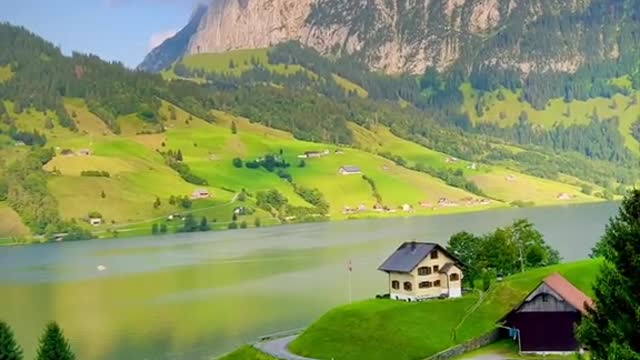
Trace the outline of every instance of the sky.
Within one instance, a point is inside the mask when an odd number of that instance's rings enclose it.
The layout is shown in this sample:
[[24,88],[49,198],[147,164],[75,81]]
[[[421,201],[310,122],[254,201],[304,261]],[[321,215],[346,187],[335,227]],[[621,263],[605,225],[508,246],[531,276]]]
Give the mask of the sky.
[[0,21],[23,26],[61,48],[67,55],[74,51],[95,54],[106,60],[119,61],[130,67],[136,67],[149,51],[184,26],[188,21],[193,9],[200,0],[0,0],[3,4],[0,14]]

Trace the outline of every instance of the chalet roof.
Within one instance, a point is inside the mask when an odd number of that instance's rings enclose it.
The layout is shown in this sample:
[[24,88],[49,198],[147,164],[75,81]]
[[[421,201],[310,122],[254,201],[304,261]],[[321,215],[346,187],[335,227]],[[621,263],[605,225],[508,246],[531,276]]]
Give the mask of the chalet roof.
[[355,166],[342,166],[340,169],[346,172],[361,172],[361,169],[359,167]]
[[413,242],[405,242],[390,256],[385,261],[378,269],[379,270],[387,272],[396,272],[407,273],[415,269],[435,248],[446,254],[453,259],[458,261],[441,246],[435,243]]
[[544,279],[543,282],[560,296],[564,300],[571,305],[577,310],[586,315],[586,304],[592,307],[593,303],[592,299],[578,289],[561,275],[556,273]]

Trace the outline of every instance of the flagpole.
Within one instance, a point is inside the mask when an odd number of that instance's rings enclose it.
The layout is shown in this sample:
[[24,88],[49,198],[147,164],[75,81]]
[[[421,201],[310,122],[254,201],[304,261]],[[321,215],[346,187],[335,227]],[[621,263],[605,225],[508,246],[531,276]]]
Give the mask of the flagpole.
[[349,260],[348,269],[348,290],[349,304],[353,303],[352,302],[352,267],[351,260]]

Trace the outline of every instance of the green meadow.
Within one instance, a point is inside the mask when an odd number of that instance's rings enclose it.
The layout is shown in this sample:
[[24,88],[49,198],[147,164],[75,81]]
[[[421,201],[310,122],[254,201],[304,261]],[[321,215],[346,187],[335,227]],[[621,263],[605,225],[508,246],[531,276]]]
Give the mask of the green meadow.
[[[73,132],[58,125],[55,114],[39,112],[32,109],[16,115],[19,127],[24,130],[44,129],[49,145],[56,149],[57,155],[43,168],[51,174],[48,186],[57,201],[63,217],[84,222],[90,212],[100,212],[105,223],[91,229],[101,236],[128,236],[149,234],[152,224],[164,223],[171,213],[193,213],[197,218],[206,217],[215,229],[225,228],[232,220],[234,208],[244,205],[255,210],[253,214],[241,217],[237,220],[252,226],[258,217],[264,226],[279,223],[270,214],[257,208],[255,195],[260,191],[276,189],[287,197],[289,204],[302,207],[312,206],[299,196],[291,183],[264,169],[237,168],[232,164],[235,158],[250,161],[272,154],[280,155],[291,165],[286,170],[292,177],[295,184],[320,191],[331,206],[329,214],[331,220],[397,216],[443,214],[503,207],[514,201],[530,201],[541,206],[599,200],[582,194],[576,179],[567,179],[566,184],[520,174],[517,170],[480,164],[473,171],[467,161],[448,162],[449,156],[397,137],[385,128],[366,129],[354,124],[350,125],[356,139],[355,147],[343,147],[297,140],[289,133],[274,129],[219,111],[211,111],[216,121],[209,123],[166,102],[162,102],[161,115],[166,119],[163,132],[158,125],[145,122],[134,114],[118,118],[121,134],[116,135],[97,117],[89,111],[83,100],[68,98],[64,104],[77,123],[79,131]],[[409,165],[424,164],[437,169],[460,169],[466,178],[473,180],[492,201],[487,205],[463,205],[446,208],[434,206],[422,208],[419,203],[436,204],[441,197],[453,201],[479,197],[426,174],[410,170],[376,154],[389,151],[404,158]],[[175,171],[167,166],[160,152],[180,151],[191,172],[207,181],[209,186],[199,186],[188,183]],[[206,189],[212,194],[212,198],[194,201],[190,210],[168,203],[171,196],[188,196],[197,189]],[[7,161],[16,159],[27,150],[14,146],[7,137],[2,150]],[[357,166],[363,174],[341,175],[337,172],[344,166]],[[300,155],[308,151],[326,151],[328,155],[318,158],[300,159]],[[24,232],[24,226],[10,229],[0,226],[0,237]],[[83,171],[105,171],[110,177],[82,177]],[[387,212],[372,211],[378,199],[391,210]],[[244,190],[247,194],[244,204],[238,201],[236,195]],[[179,229],[180,222],[168,222],[169,231]],[[54,128],[43,129],[47,118],[53,119]],[[570,196],[569,200],[557,200],[558,195],[564,193]],[[406,204],[413,208],[410,213],[400,210]],[[354,213],[345,209],[362,208],[366,211]],[[13,112],[13,103],[6,102],[7,111]],[[364,174],[373,182],[376,190],[363,178]],[[78,153],[85,149],[91,153],[87,156]],[[21,224],[14,215],[12,222]],[[154,206],[157,197],[161,204]]]
[[560,273],[576,286],[588,294],[592,294],[591,286],[598,270],[599,262],[594,260],[576,262],[533,270],[507,278],[502,282],[498,283],[487,293],[481,297],[477,294],[471,294],[459,299],[425,301],[418,303],[411,303],[388,300],[369,300],[337,308],[322,316],[291,344],[291,350],[295,353],[304,356],[322,359],[348,360],[369,359],[389,359],[406,360],[426,358],[452,346],[482,335],[494,329],[498,320],[512,309],[538,284],[547,276],[553,273]]

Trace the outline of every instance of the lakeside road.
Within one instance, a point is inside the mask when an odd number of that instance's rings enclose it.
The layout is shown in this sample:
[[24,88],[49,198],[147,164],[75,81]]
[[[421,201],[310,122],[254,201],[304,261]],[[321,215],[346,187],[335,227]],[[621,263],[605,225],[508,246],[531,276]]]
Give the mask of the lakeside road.
[[299,335],[291,335],[289,336],[265,341],[254,344],[255,348],[269,355],[278,359],[289,360],[316,360],[316,359],[304,357],[291,353],[288,348],[289,344],[293,342],[297,337]]

